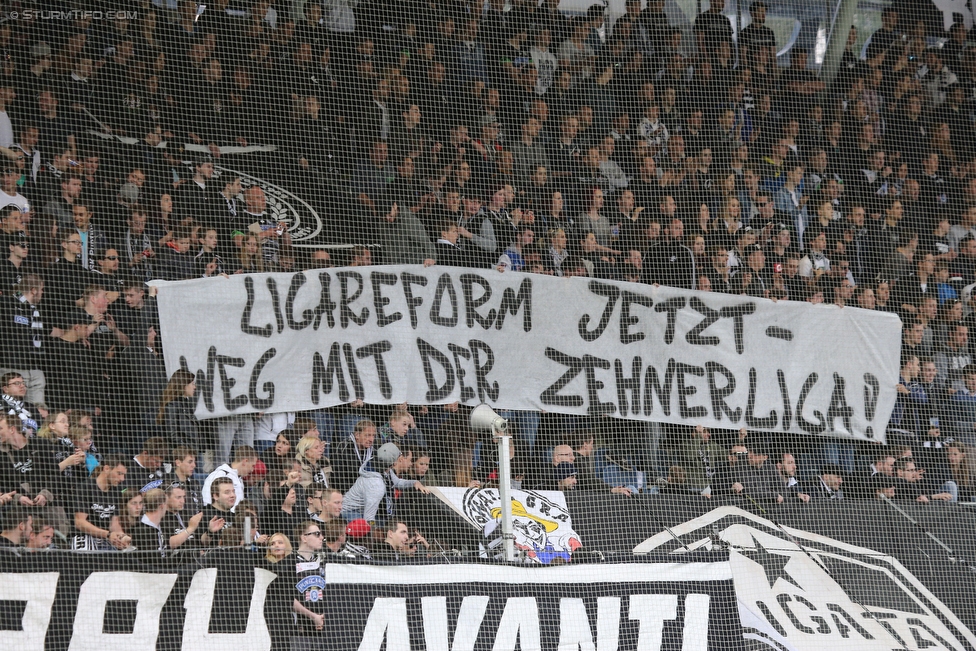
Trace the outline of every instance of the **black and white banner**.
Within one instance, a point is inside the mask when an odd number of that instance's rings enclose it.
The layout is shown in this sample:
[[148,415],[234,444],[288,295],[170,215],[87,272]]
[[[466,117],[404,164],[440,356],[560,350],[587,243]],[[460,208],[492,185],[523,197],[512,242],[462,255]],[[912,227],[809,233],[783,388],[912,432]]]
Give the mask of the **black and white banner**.
[[895,315],[849,308],[706,293],[637,284],[451,268],[378,266],[287,274],[260,274],[156,284],[167,372],[183,367],[195,373],[200,394],[197,417],[207,418],[239,413],[295,411],[334,406],[358,398],[377,404],[487,403],[498,408],[539,410],[713,426],[882,440],[896,394],[901,324]]
[[[731,506],[720,506],[648,537],[633,550],[647,557],[621,556],[621,562],[584,563],[602,556],[594,533],[588,555],[579,549],[572,563],[554,563],[548,566],[450,562],[450,555],[422,565],[324,564],[321,575],[324,631],[309,648],[337,651],[449,651],[632,651],[692,651],[771,648],[780,651],[821,651],[825,649],[975,651],[972,572],[965,557],[950,561],[912,543],[896,556],[877,551],[889,543],[887,532],[842,521],[823,524],[836,538],[785,525]],[[295,562],[266,563],[259,552],[225,549],[162,564],[149,553],[0,552],[0,649],[27,651],[265,651],[295,635],[289,610],[295,593]],[[640,528],[649,513],[635,509],[635,500],[619,500],[617,508],[590,504],[603,511],[602,526],[611,538],[630,519]],[[958,527],[968,520],[963,512],[954,518]],[[577,510],[576,521],[589,519]],[[972,526],[958,533],[971,536]]]
[[[930,649],[934,651],[973,651],[976,647],[976,634],[895,557],[815,533],[781,525],[733,506],[722,506],[694,519],[676,525],[643,541],[634,549],[634,553],[672,554],[679,556],[694,550],[728,549],[740,619],[746,637],[780,651],[819,651],[830,648],[875,651]],[[946,580],[972,586],[972,570],[963,563],[936,569],[938,573],[957,571],[958,575]]]
[[[516,549],[522,551],[530,562],[548,564],[570,561],[572,552],[584,545],[580,536],[573,528],[571,515],[567,507],[564,493],[560,491],[533,491],[511,490],[514,542]],[[495,537],[500,534],[501,512],[501,502],[498,489],[490,488],[431,487],[431,492],[487,537]]]
[[[352,651],[405,651],[416,648],[431,651],[553,651],[575,649],[595,651],[745,649],[741,628],[738,624],[729,563],[716,553],[704,562],[599,564],[541,568],[470,564],[395,566],[324,565],[325,628],[307,648]],[[140,567],[133,554],[0,554],[0,649],[29,651],[269,651],[275,638],[287,640],[296,631],[280,632],[269,622],[271,612],[290,611],[294,588],[258,555],[232,551],[206,556],[203,567],[189,559],[184,566],[156,570]],[[274,581],[286,581],[282,589],[276,589]]]
[[585,651],[745,649],[737,618],[727,562],[700,562],[696,563],[626,563],[524,568],[486,565],[457,565],[374,567],[331,565],[325,567],[327,610],[326,621],[336,623],[337,629],[326,637],[326,649],[333,651],[380,651],[385,640],[385,651],[424,649],[428,651],[515,651]]

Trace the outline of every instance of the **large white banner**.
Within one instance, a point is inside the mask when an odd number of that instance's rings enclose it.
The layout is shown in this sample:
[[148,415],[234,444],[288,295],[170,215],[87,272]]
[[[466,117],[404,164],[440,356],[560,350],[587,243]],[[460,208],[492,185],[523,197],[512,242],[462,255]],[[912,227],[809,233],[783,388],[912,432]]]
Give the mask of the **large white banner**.
[[893,315],[847,307],[767,300],[610,281],[437,267],[381,266],[280,274],[261,274],[156,283],[167,373],[184,367],[198,375],[198,418],[325,408],[358,399],[379,404],[487,403],[497,408],[537,410],[711,426],[881,440],[896,398],[901,322]]

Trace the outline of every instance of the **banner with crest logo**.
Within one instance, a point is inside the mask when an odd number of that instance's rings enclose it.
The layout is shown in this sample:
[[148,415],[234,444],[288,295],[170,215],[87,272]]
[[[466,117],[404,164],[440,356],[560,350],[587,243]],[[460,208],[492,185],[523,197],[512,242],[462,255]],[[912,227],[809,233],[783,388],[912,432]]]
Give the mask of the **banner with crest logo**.
[[[570,560],[571,553],[583,545],[580,535],[573,529],[571,516],[566,504],[563,493],[558,491],[532,491],[512,490],[513,525],[516,549],[524,551],[528,559],[541,564]],[[440,487],[432,489],[434,494],[462,516],[475,527],[484,532],[487,541],[500,540],[501,504],[498,489]]]

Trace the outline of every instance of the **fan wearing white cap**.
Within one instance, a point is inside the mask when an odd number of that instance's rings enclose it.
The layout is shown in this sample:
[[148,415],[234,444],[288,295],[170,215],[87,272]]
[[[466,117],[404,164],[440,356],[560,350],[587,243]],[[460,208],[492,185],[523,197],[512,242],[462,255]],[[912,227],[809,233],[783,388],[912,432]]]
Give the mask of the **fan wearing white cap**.
[[397,475],[405,472],[412,466],[412,457],[403,455],[395,443],[386,443],[377,450],[374,460],[377,471],[361,470],[358,479],[344,496],[342,514],[348,520],[363,518],[370,523],[376,521],[378,512],[382,521],[395,517],[396,511],[395,490],[415,489],[427,495],[431,491],[419,481],[402,479]]

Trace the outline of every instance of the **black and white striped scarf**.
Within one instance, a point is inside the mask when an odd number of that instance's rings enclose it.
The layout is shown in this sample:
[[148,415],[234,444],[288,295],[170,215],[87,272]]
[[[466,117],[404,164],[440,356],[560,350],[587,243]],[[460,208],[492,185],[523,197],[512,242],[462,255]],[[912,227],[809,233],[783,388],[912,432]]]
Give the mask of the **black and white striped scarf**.
[[44,326],[40,317],[40,313],[35,305],[29,303],[24,295],[20,294],[17,297],[20,302],[31,308],[31,318],[30,325],[32,332],[32,346],[37,349],[42,348],[42,337]]
[[8,394],[4,393],[0,397],[4,404],[4,411],[9,415],[16,415],[22,420],[22,430],[25,435],[32,436],[39,430],[39,423],[32,413],[27,409],[23,401]]

